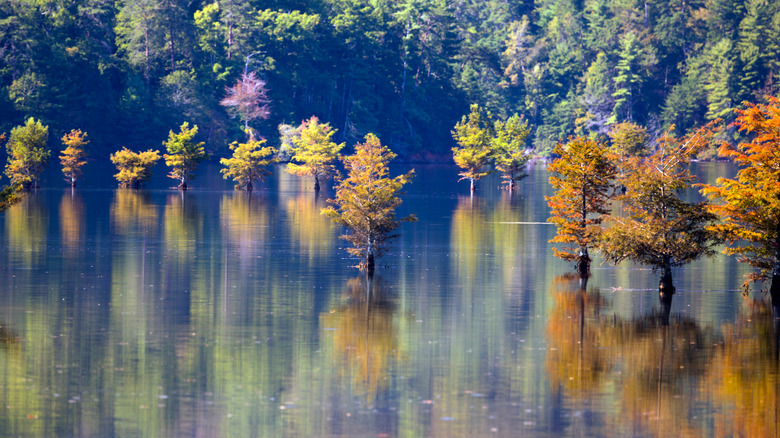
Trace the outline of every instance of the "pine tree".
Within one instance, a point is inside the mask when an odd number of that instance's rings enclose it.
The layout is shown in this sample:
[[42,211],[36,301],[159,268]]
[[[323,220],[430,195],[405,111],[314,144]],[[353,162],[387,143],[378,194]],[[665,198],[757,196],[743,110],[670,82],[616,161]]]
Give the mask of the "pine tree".
[[375,135],[367,134],[364,142],[356,145],[354,154],[343,158],[348,177],[340,181],[337,187],[335,199],[327,201],[334,206],[323,209],[323,214],[331,217],[333,221],[346,227],[350,232],[342,237],[352,245],[347,251],[361,260],[359,268],[366,271],[369,276],[373,275],[375,260],[387,251],[387,241],[397,236],[391,233],[403,222],[417,220],[413,215],[400,219],[396,219],[395,210],[402,202],[400,196],[403,186],[409,182],[414,174],[414,170],[390,179],[388,165],[395,156],[387,147],[383,146]]
[[59,156],[62,167],[62,171],[65,177],[65,181],[71,184],[71,187],[75,187],[77,179],[83,174],[82,167],[87,163],[84,159],[87,155],[83,148],[90,141],[86,140],[87,134],[78,129],[74,129],[69,133],[63,136],[62,141],[66,148],[62,151],[62,155]]

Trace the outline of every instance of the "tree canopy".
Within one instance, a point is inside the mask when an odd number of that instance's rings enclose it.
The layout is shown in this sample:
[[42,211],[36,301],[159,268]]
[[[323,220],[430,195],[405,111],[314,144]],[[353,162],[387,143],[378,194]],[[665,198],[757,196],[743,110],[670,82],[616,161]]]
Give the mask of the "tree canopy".
[[688,164],[693,156],[707,145],[709,135],[705,128],[687,137],[675,138],[670,131],[659,139],[656,150],[646,157],[633,157],[624,162],[625,172],[620,180],[627,191],[619,198],[623,211],[611,216],[610,224],[602,236],[600,247],[609,261],[618,262],[627,259],[662,271],[659,289],[663,294],[670,295],[674,293],[671,268],[685,264],[705,255],[713,255],[717,240],[709,228],[718,218],[706,209],[706,203],[687,202],[682,197],[682,191],[690,187],[695,178],[691,173]]
[[603,230],[601,224],[610,211],[610,201],[614,193],[617,170],[604,143],[582,138],[573,138],[567,143],[556,146],[554,153],[558,156],[548,167],[551,173],[550,183],[556,190],[554,195],[546,198],[551,211],[548,221],[556,225],[558,234],[549,242],[564,244],[563,249],[553,248],[554,255],[568,261],[574,261],[581,277],[587,277],[591,261],[588,249],[597,246]]
[[289,137],[294,146],[291,148],[292,158],[286,169],[292,174],[302,176],[313,176],[315,192],[320,189],[320,180],[328,178],[335,173],[334,161],[338,158],[340,150],[344,147],[344,143],[338,144],[331,140],[336,132],[326,123],[320,123],[318,118],[314,116],[307,120],[303,121],[297,130],[297,135]]
[[179,188],[183,190],[187,190],[189,181],[193,179],[199,163],[205,159],[207,155],[204,150],[204,142],[194,143],[193,138],[198,134],[198,129],[197,125],[190,128],[188,123],[186,121],[181,125],[179,133],[174,133],[171,129],[167,141],[163,143],[169,153],[164,155],[165,162],[171,169],[169,177],[179,181]]
[[252,191],[254,187],[254,182],[258,180],[263,181],[265,176],[271,173],[266,167],[277,161],[271,157],[275,154],[276,149],[272,147],[264,147],[265,140],[257,140],[251,138],[245,143],[234,142],[229,146],[234,155],[230,158],[224,158],[219,161],[225,168],[220,171],[224,174],[224,179],[233,178],[236,189],[243,189],[247,191]]
[[40,120],[29,118],[23,126],[18,126],[12,129],[10,137],[6,146],[8,158],[4,173],[11,179],[11,185],[21,184],[26,189],[38,187],[38,179],[48,163],[50,158],[50,151],[47,146],[49,131],[48,126],[44,126]]
[[115,176],[121,187],[137,189],[151,178],[151,169],[161,158],[158,151],[152,149],[141,152],[135,152],[124,147],[110,156],[111,161],[114,163],[119,171]]
[[73,129],[70,133],[63,135],[62,142],[66,147],[59,156],[66,182],[70,183],[75,188],[77,179],[83,174],[82,168],[86,163],[85,159],[87,155],[83,148],[90,142],[86,139],[87,134],[77,129]]
[[740,168],[735,178],[718,178],[716,184],[703,186],[702,192],[715,202],[708,208],[723,218],[723,222],[712,226],[711,229],[730,242],[724,252],[737,255],[739,261],[747,263],[758,270],[747,278],[754,281],[771,280],[770,289],[774,305],[780,304],[780,98],[770,97],[767,104],[747,104],[737,111],[738,116],[732,126],[748,135],[751,140],[734,145],[725,141],[718,150],[720,156],[733,160]]
[[347,251],[360,259],[359,268],[373,274],[376,258],[380,257],[387,249],[388,241],[396,235],[392,234],[403,222],[417,219],[412,215],[397,220],[395,211],[402,201],[400,196],[403,186],[409,182],[414,175],[414,171],[391,178],[389,174],[388,163],[397,156],[380,143],[379,139],[373,134],[367,134],[364,142],[356,145],[354,154],[342,158],[347,172],[347,177],[339,181],[334,199],[328,201],[332,206],[323,209],[322,213],[332,218],[333,222],[345,226],[349,232],[341,237],[352,245]]
[[[472,102],[503,119],[518,112],[529,121],[529,144],[538,154],[549,155],[556,144],[573,135],[604,135],[613,123],[630,122],[647,126],[655,138],[673,123],[683,133],[726,113],[737,101],[757,101],[780,91],[780,3],[763,1],[663,2],[537,2],[409,0],[371,2],[364,0],[163,2],[156,0],[122,0],[110,2],[5,1],[0,4],[0,128],[6,131],[32,116],[60,135],[76,125],[90,134],[92,156],[113,151],[110,144],[126,144],[137,149],[152,142],[186,120],[200,127],[212,152],[228,155],[227,145],[245,135],[246,127],[259,131],[315,115],[338,131],[333,142],[355,144],[368,132],[378,133],[396,153],[409,157],[447,158],[453,142],[448,132]],[[267,124],[255,124],[267,115]]]

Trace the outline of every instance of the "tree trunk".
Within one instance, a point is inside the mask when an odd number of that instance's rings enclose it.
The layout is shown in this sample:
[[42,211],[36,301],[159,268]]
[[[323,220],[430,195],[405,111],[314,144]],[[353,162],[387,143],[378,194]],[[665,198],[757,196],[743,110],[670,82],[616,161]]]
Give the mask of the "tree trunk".
[[368,278],[373,278],[375,267],[375,262],[373,253],[369,252],[367,256],[366,263],[366,274]]
[[673,282],[670,264],[666,263],[662,268],[662,272],[659,284],[659,292],[661,295],[665,295],[672,296],[675,292],[675,288]]
[[[780,310],[780,222],[776,226],[775,249],[774,261],[770,289],[770,294],[773,306],[779,310]],[[780,315],[776,314],[776,317]]]
[[314,179],[314,190],[315,192],[319,192],[320,190],[320,184],[318,176],[315,176]]
[[183,190],[187,190],[188,188],[187,182],[182,177],[181,182],[179,186],[179,189]]
[[253,185],[251,180],[249,180],[246,185],[246,191],[248,192],[252,192],[253,190]]
[[587,247],[581,247],[579,253],[576,268],[579,274],[580,278],[587,278],[589,275],[589,268],[591,261],[588,252]]
[[73,178],[72,176],[71,181],[71,188],[76,187],[76,178]]
[[659,298],[661,306],[661,326],[669,326],[671,308],[673,293],[666,293],[660,290],[659,294]]
[[515,187],[515,180],[510,178],[509,183],[509,190],[510,192],[514,191]]
[[475,179],[471,178],[470,179],[470,191],[473,193],[475,190]]

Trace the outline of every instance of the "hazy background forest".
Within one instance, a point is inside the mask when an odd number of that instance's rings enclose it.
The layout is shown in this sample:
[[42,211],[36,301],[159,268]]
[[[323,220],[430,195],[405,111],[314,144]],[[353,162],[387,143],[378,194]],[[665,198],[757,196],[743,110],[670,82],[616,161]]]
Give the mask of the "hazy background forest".
[[60,136],[74,127],[90,133],[89,154],[99,158],[124,146],[134,148],[159,147],[168,132],[186,121],[197,125],[208,152],[226,156],[229,142],[244,138],[242,121],[230,117],[220,102],[246,67],[265,81],[270,101],[270,117],[251,123],[272,144],[278,143],[278,124],[296,125],[313,114],[339,130],[336,140],[353,144],[370,131],[406,159],[448,159],[453,124],[476,102],[501,117],[520,112],[530,123],[529,145],[542,155],[548,154],[558,140],[573,134],[593,135],[607,132],[611,123],[632,120],[657,133],[674,123],[679,134],[723,114],[743,100],[760,101],[763,95],[777,93],[780,64],[780,2],[761,0],[676,0],[672,1],[596,0],[477,1],[413,0],[282,0],[278,1],[202,0],[2,0],[0,10],[0,132],[6,132],[32,115],[51,127],[50,145],[59,150]]

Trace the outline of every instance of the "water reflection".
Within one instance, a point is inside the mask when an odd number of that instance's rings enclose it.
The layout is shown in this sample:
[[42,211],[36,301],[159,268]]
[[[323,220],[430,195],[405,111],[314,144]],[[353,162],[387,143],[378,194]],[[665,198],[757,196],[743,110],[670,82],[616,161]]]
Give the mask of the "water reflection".
[[84,217],[84,206],[80,194],[72,189],[64,192],[60,205],[60,215],[59,219],[60,227],[60,232],[63,246],[70,257],[83,245],[85,224]]
[[26,196],[16,205],[4,212],[6,234],[11,253],[16,257],[16,261],[25,266],[29,266],[34,262],[38,264],[45,255],[49,217],[46,205],[46,201],[40,193],[31,193]]
[[546,364],[553,388],[564,393],[574,409],[592,409],[592,402],[605,403],[615,399],[618,408],[614,415],[604,417],[605,430],[612,434],[667,436],[696,435],[702,432],[695,418],[697,390],[705,388],[703,378],[717,339],[713,331],[703,328],[694,319],[683,316],[670,316],[671,298],[663,297],[660,301],[659,308],[647,314],[631,318],[624,318],[608,314],[609,304],[598,290],[587,290],[586,285],[574,276],[557,277],[551,288],[556,304],[548,323],[548,332],[551,347]]
[[403,214],[419,213],[422,220],[403,232],[374,284],[355,277],[339,246],[338,231],[317,213],[322,200],[301,192],[296,178],[260,194],[223,191],[121,190],[38,191],[0,216],[0,277],[0,436],[411,436],[440,437],[505,436],[774,435],[778,388],[777,333],[769,309],[739,296],[740,275],[732,263],[701,261],[682,271],[682,287],[665,313],[656,291],[628,290],[653,274],[626,266],[596,269],[588,283],[554,275],[570,268],[550,256],[547,243],[555,229],[546,224],[546,175],[533,169],[519,192],[458,198],[451,192],[453,169],[426,170],[427,179],[412,184]]
[[363,277],[349,279],[343,291],[344,303],[324,314],[320,317],[322,326],[332,329],[332,339],[335,356],[334,363],[345,383],[351,381],[353,393],[364,398],[369,405],[373,405],[379,394],[387,388],[392,376],[390,369],[404,356],[399,348],[394,320],[394,305],[388,296],[388,291],[380,278],[370,280]]
[[311,192],[290,197],[284,201],[285,211],[287,215],[293,245],[298,247],[299,253],[311,261],[315,256],[322,257],[332,250],[334,240],[337,229],[327,217],[321,215],[321,210],[327,205],[323,196],[314,196]]

